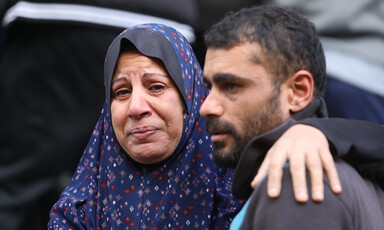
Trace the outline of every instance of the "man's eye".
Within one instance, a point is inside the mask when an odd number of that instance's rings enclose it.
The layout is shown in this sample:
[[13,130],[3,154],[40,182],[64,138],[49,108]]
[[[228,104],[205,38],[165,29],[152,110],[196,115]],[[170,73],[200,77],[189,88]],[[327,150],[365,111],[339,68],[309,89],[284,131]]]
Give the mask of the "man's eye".
[[158,85],[153,85],[148,88],[148,92],[152,94],[161,94],[166,90],[166,86],[164,85],[156,84]]
[[204,82],[205,89],[206,88],[209,90],[211,90],[212,86],[210,83],[206,82]]
[[236,84],[231,83],[227,83],[225,84],[224,85],[224,89],[229,92],[235,91],[238,87],[238,85]]

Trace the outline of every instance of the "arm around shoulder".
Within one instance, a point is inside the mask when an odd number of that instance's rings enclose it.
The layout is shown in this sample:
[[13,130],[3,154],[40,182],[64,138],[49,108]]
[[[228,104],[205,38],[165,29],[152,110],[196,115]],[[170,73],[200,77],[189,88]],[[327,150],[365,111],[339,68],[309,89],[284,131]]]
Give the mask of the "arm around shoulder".
[[365,121],[344,119],[342,118],[309,118],[298,122],[301,123],[311,125],[322,131],[327,136],[332,153],[336,157],[340,157],[351,165],[364,177],[376,180],[384,188],[384,140],[384,126]]

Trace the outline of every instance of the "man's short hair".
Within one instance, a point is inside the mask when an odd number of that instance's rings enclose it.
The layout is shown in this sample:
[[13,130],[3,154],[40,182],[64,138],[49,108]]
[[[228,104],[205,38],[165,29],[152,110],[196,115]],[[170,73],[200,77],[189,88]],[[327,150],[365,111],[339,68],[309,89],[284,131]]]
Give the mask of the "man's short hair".
[[307,70],[312,74],[314,81],[314,97],[321,96],[323,92],[326,79],[325,64],[325,58],[322,46],[315,28],[314,24],[296,13],[292,10],[273,6],[254,6],[256,7],[245,8],[235,12],[230,12],[219,22],[211,27],[205,34],[204,41],[207,48],[229,49],[247,43],[257,43],[260,47],[263,55],[261,63],[274,77],[274,81],[275,87],[279,86],[288,78],[296,72],[300,70]]

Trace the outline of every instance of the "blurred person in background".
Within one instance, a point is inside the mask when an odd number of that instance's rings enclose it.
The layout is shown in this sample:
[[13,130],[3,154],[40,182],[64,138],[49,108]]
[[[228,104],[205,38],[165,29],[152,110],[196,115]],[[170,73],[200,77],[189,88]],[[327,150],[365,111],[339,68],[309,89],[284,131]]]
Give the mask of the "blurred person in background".
[[0,74],[0,104],[3,109],[0,116],[0,230],[27,229],[46,229],[49,211],[63,189],[67,186],[85,147],[92,129],[98,118],[103,102],[103,64],[108,45],[123,29],[139,23],[156,22],[167,24],[179,29],[192,45],[196,37],[192,25],[197,20],[197,11],[194,1],[188,0],[177,1],[167,0],[154,1],[144,0],[139,1],[107,0],[89,1],[85,0],[59,1],[32,0],[28,1],[2,0],[0,4],[1,31]]
[[324,96],[330,117],[340,117],[365,120],[384,125],[384,16],[384,1],[380,0],[360,0],[356,1],[340,0],[336,1],[330,0],[315,0],[311,1],[299,0],[292,1],[280,0],[267,0],[259,2],[263,4],[272,4],[284,7],[289,7],[295,9],[297,13],[303,15],[315,24],[325,51],[328,77]]

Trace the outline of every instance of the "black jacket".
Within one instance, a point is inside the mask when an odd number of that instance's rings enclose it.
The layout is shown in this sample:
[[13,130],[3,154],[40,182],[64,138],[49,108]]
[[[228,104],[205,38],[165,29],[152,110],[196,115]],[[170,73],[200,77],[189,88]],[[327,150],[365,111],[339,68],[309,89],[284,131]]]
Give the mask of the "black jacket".
[[378,125],[370,122],[337,118],[327,118],[327,112],[323,99],[315,99],[312,103],[303,110],[299,112],[286,122],[280,126],[268,132],[254,138],[245,148],[237,165],[232,187],[232,193],[237,197],[243,199],[248,199],[253,190],[250,184],[257,172],[267,152],[277,139],[291,126],[298,123],[306,124],[314,126],[322,131],[328,139],[331,151],[335,158],[340,158],[344,160],[354,167],[363,177],[374,180],[380,184],[384,189],[384,127]]

